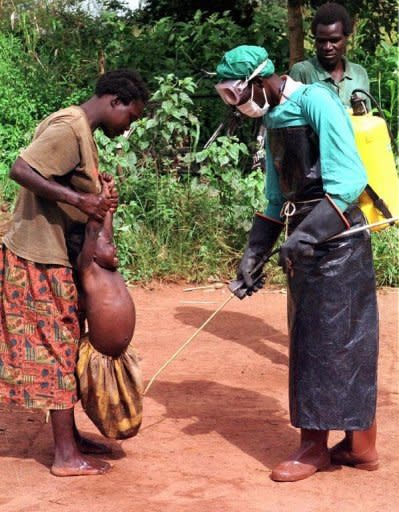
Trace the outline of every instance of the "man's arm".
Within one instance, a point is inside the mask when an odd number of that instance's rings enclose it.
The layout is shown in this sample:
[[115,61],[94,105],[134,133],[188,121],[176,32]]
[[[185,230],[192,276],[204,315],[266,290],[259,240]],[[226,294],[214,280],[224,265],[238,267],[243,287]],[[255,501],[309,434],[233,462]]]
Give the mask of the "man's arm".
[[111,205],[110,199],[101,195],[79,192],[64,186],[52,180],[47,180],[37,172],[26,162],[19,156],[11,168],[10,177],[20,185],[28,189],[38,196],[51,201],[57,201],[69,204],[76,207],[84,213],[100,221],[104,218]]

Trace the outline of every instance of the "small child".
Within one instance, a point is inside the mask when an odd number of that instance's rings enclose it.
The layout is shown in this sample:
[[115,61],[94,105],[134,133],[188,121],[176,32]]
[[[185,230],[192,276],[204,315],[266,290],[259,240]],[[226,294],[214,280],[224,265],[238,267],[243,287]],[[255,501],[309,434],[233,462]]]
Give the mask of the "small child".
[[[83,244],[76,258],[76,238],[73,232],[69,238],[69,247],[76,262],[80,307],[87,321],[88,333],[81,338],[77,368],[82,404],[89,417],[106,437],[121,439],[134,436],[139,431],[142,415],[142,378],[136,355],[130,344],[135,326],[135,309],[133,301],[121,275],[117,270],[118,262],[115,246],[113,242],[113,210],[109,210],[102,224],[91,217],[87,222]],[[101,177],[103,188],[102,194],[108,197],[115,193],[113,176],[104,173]]]

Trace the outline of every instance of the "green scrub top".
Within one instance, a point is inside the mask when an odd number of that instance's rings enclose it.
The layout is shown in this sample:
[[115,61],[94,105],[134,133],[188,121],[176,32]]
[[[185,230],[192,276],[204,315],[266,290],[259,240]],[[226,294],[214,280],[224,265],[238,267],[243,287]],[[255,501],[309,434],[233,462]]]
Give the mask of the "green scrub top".
[[[264,119],[265,124],[268,129],[296,126],[310,125],[319,138],[321,173],[324,191],[329,194],[339,208],[343,211],[357,199],[367,184],[367,175],[356,148],[352,126],[348,115],[344,107],[336,95],[328,88],[322,84],[316,83],[311,85],[300,85],[284,102],[269,110]],[[264,214],[277,220],[281,220],[280,212],[285,201],[280,189],[278,176],[268,144],[266,142],[266,198],[268,203]]]
[[[359,88],[369,92],[369,81],[367,72],[361,65],[350,62],[347,58],[343,57],[344,65],[344,74],[340,81],[335,82],[330,73],[323,68],[316,55],[307,60],[296,63],[292,66],[289,76],[294,80],[299,81],[305,84],[311,84],[317,82],[323,83],[337,94],[343,104],[347,107],[351,107],[350,99],[353,90]],[[365,99],[368,110],[370,110],[370,103],[369,99],[358,94]]]

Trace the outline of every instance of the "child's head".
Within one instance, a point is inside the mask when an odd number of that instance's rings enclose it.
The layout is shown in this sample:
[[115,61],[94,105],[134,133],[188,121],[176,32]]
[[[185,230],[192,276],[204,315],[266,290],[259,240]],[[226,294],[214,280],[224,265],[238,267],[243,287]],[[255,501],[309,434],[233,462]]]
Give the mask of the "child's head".
[[[113,240],[108,237],[101,231],[96,242],[96,248],[94,256],[94,259],[99,266],[109,270],[115,270],[118,266],[117,250],[113,242]],[[68,231],[66,240],[68,256],[73,268],[77,270],[78,264],[77,259],[83,247],[86,225],[79,223],[74,223]]]

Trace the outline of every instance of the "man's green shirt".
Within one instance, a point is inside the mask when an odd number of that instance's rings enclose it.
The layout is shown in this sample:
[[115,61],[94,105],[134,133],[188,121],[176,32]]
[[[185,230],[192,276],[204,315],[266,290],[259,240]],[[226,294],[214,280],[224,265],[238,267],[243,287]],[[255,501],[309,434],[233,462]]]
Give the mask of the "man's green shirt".
[[[344,73],[342,78],[339,82],[335,82],[328,71],[323,68],[316,55],[308,60],[299,62],[293,65],[289,74],[292,79],[299,81],[305,84],[311,84],[317,82],[323,83],[336,93],[346,107],[351,107],[350,98],[354,89],[360,88],[369,92],[369,79],[366,71],[361,65],[353,63],[344,57]],[[367,108],[370,109],[369,101],[370,100],[366,99]]]

